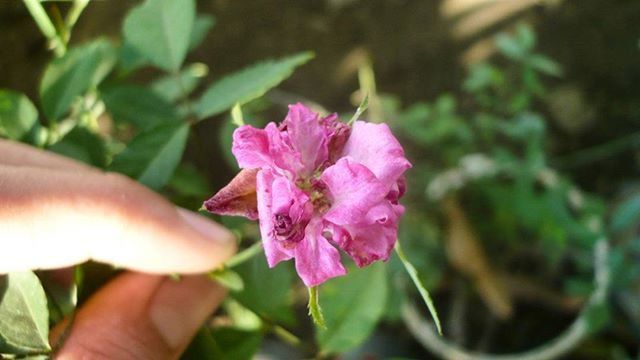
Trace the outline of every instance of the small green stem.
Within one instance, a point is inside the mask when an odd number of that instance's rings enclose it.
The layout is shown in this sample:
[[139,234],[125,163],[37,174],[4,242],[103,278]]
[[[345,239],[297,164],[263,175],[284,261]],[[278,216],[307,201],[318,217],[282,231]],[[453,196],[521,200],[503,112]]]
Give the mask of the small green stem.
[[318,288],[319,287],[316,286],[308,288],[309,292],[309,301],[308,306],[309,312],[314,322],[318,327],[322,329],[326,329],[326,325],[319,302],[318,295]]
[[61,57],[66,53],[66,45],[60,37],[53,24],[39,0],[22,0],[42,33],[49,41],[56,56]]
[[289,345],[299,347],[302,343],[301,339],[286,329],[281,326],[276,324],[271,324],[271,330],[276,336]]
[[67,29],[69,33],[76,23],[79,17],[88,4],[90,0],[74,0],[72,6],[66,16],[65,23]]
[[369,95],[367,92],[364,96],[364,97],[353,116],[352,117],[348,122],[348,125],[352,125],[355,121],[357,121],[360,116],[365,112],[368,107],[369,103]]
[[241,264],[250,259],[262,251],[262,242],[258,241],[242,251],[238,253],[228,260],[224,265],[225,268],[231,268]]

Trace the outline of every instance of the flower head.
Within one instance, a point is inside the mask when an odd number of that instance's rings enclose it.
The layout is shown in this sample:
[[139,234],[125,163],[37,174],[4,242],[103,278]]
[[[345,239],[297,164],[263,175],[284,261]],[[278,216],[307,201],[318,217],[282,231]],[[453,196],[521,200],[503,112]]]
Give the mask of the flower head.
[[411,165],[404,155],[404,151],[386,124],[375,124],[357,121],[351,127],[341,122],[335,114],[323,118],[300,103],[289,106],[289,113],[281,124],[270,123],[262,130],[247,125],[239,127],[234,133],[232,151],[243,170],[224,188],[204,203],[208,211],[223,215],[242,215],[251,219],[258,218],[266,256],[270,267],[293,258],[299,275],[308,287],[316,286],[333,277],[343,275],[347,272],[341,262],[339,248],[346,252],[360,268],[378,260],[387,260],[397,238],[398,221],[404,210],[398,201],[405,192],[406,185],[403,174]]

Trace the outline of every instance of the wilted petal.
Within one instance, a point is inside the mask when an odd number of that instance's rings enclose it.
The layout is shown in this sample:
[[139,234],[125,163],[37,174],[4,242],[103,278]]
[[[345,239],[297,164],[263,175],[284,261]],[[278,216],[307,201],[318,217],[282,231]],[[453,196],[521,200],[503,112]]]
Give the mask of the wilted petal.
[[290,143],[295,151],[300,154],[300,159],[302,166],[299,175],[306,176],[311,174],[318,166],[326,161],[328,157],[328,137],[323,126],[320,124],[318,114],[299,103],[289,106],[289,111],[283,123],[286,129]]
[[204,207],[210,212],[221,215],[243,216],[252,220],[258,220],[258,215],[256,189],[256,176],[259,169],[243,169],[229,183],[211,198],[204,202]]
[[323,217],[333,223],[338,225],[353,224],[361,222],[369,210],[375,205],[381,202],[387,194],[385,187],[368,168],[347,158],[342,158],[334,165],[326,169],[321,176],[322,181],[326,187],[326,194],[331,203],[330,209]]
[[322,221],[315,217],[307,226],[304,240],[299,243],[295,250],[295,264],[297,272],[307,287],[312,287],[320,284],[331,278],[344,275],[346,274],[346,270],[340,260],[340,255],[338,251],[322,234],[323,230]]
[[270,169],[259,170],[257,177],[257,204],[259,216],[259,222],[261,235],[266,256],[269,267],[273,267],[281,261],[292,259],[293,255],[293,250],[281,247],[277,240],[273,231],[273,214],[272,210],[273,192],[272,190],[274,181],[276,177]]
[[387,190],[394,186],[399,178],[405,171],[411,167],[410,163],[405,157],[403,149],[386,124],[378,124],[368,123],[361,121],[356,121],[351,131],[351,134],[344,147],[342,154],[365,166],[374,173],[377,178],[385,185]]

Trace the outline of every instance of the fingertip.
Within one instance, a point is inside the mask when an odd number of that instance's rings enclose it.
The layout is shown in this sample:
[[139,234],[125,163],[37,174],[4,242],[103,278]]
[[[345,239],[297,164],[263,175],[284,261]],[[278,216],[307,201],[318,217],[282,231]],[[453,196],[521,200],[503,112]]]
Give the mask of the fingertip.
[[189,227],[197,232],[211,248],[210,254],[212,262],[213,268],[220,265],[234,254],[237,250],[237,242],[234,234],[223,226],[196,213],[182,208],[177,208],[177,210],[183,220]]

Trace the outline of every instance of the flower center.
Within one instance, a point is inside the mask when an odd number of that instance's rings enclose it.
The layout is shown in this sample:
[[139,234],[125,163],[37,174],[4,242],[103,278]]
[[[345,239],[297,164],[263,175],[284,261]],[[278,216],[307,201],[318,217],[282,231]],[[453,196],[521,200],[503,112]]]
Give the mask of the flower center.
[[273,220],[273,226],[275,237],[280,243],[280,244],[286,248],[292,248],[304,238],[304,229],[306,224],[294,223],[289,215],[283,214],[275,214]]
[[291,219],[288,215],[278,214],[274,218],[274,228],[275,232],[278,236],[282,236],[286,237],[290,233],[292,229],[292,223]]

